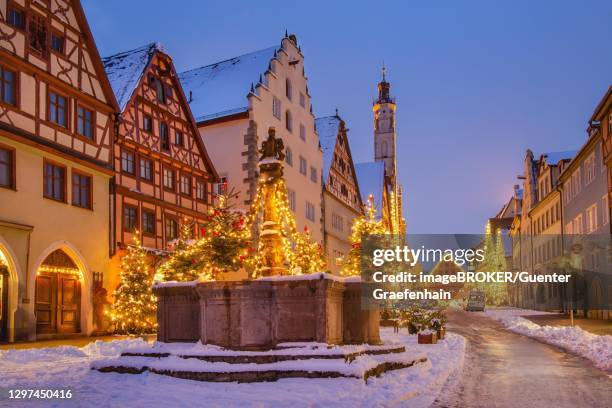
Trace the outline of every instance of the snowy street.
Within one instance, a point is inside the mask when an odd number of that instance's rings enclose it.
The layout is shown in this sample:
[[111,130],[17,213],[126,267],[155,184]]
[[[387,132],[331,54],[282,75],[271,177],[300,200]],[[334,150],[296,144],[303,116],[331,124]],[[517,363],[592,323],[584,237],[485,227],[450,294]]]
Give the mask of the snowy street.
[[581,357],[566,353],[557,348],[520,334],[513,333],[484,313],[473,312],[454,311],[450,313],[448,326],[450,330],[465,337],[467,341],[465,362],[462,381],[451,382],[446,385],[434,406],[441,407],[607,407],[612,406],[612,379],[602,371],[594,367],[591,362]]

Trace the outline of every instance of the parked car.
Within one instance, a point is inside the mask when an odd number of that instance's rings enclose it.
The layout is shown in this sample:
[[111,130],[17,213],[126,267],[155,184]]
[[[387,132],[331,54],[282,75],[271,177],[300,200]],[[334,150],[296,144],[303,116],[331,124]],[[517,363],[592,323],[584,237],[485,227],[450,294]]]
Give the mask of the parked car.
[[485,298],[486,298],[484,293],[479,291],[470,291],[465,309],[467,311],[485,311]]

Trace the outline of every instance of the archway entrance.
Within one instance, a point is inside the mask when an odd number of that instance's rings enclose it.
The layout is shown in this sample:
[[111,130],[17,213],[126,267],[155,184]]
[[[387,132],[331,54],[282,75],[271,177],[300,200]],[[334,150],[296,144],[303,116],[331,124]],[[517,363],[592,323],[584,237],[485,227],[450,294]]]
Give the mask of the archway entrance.
[[5,342],[9,340],[8,326],[9,310],[8,303],[9,275],[8,266],[3,262],[0,256],[0,342]]
[[49,254],[38,269],[36,279],[35,309],[37,325],[37,334],[74,333],[80,332],[81,296],[81,288],[82,274],[72,259],[63,250],[59,249]]

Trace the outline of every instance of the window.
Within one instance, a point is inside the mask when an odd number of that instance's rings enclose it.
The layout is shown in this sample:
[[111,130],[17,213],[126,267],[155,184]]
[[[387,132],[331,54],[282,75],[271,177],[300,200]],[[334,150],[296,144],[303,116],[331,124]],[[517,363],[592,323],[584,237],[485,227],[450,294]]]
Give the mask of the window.
[[123,227],[124,231],[130,232],[134,232],[138,227],[138,210],[136,207],[125,205],[123,211]]
[[582,234],[583,232],[583,219],[582,214],[581,214],[576,217],[575,217],[573,221],[572,232],[574,234]]
[[163,171],[163,184],[165,188],[173,190],[175,189],[175,174],[173,170],[172,169],[164,168]]
[[63,127],[67,128],[68,120],[67,107],[67,98],[54,92],[50,91],[48,101],[49,99],[48,118],[49,120]]
[[285,116],[285,123],[286,129],[290,132],[292,132],[293,127],[292,124],[292,116],[290,111],[288,110],[287,109]]
[[169,151],[170,149],[170,143],[168,131],[168,125],[164,122],[160,122],[160,137],[161,149],[164,150]]
[[93,120],[94,116],[94,112],[81,106],[78,106],[77,111],[77,133],[91,140],[95,139],[94,138],[94,124]]
[[151,87],[155,90],[156,94],[156,98],[158,102],[163,103],[165,104],[167,100],[166,96],[166,88],[161,80],[151,75],[149,78],[149,83]]
[[143,126],[144,130],[151,133],[152,131],[153,133],[153,122],[151,116],[145,114],[143,117]]
[[196,180],[196,199],[203,202],[207,202],[207,186],[205,181],[203,180]]
[[585,171],[585,185],[589,185],[595,178],[595,153],[593,152],[586,158],[584,163]]
[[9,7],[8,11],[8,15],[7,22],[10,26],[21,30],[25,30],[25,11],[21,10],[14,7]]
[[299,131],[299,135],[301,139],[305,141],[306,139],[306,133],[305,126],[302,124],[300,124]]
[[65,38],[60,34],[56,33],[52,33],[51,38],[51,49],[61,54],[64,54],[65,50]]
[[152,181],[153,179],[153,163],[151,160],[144,158],[140,158],[139,165],[140,174],[140,178],[141,178],[147,181]]
[[180,184],[180,192],[185,195],[191,195],[191,176],[187,175],[181,175]]
[[218,184],[217,182],[216,188],[217,194],[223,194],[227,193],[228,180],[226,175],[222,177],[220,177],[219,182]]
[[16,80],[17,76],[15,72],[4,68],[0,66],[0,101],[14,106],[17,104],[16,99],[16,89],[17,91]]
[[286,95],[287,99],[292,100],[292,87],[291,82],[289,78],[287,78],[286,81]]
[[273,97],[272,104],[272,110],[274,117],[275,117],[280,120],[281,118],[281,103],[279,99],[275,97]]
[[300,166],[299,170],[301,174],[306,175],[307,173],[307,164],[306,159],[301,156],[300,156],[299,160],[300,162]]
[[603,196],[602,201],[602,225],[606,225],[610,221],[609,218],[610,213],[609,202],[609,198],[607,194]]
[[289,166],[293,166],[293,160],[292,151],[288,146],[286,149],[286,153],[285,158],[286,162]]
[[92,202],[91,204],[92,194],[92,180],[90,176],[79,173],[72,170],[72,205],[80,207],[90,209],[92,208]]
[[179,146],[184,147],[184,135],[182,132],[178,131],[176,131],[175,134],[175,144]]
[[122,150],[121,153],[121,170],[126,173],[133,175],[135,174],[135,155],[132,151]]
[[296,210],[296,193],[295,191],[291,189],[287,189],[288,197],[289,207],[294,213]]
[[148,234],[152,234],[154,235],[156,230],[156,226],[155,213],[151,211],[149,211],[143,210],[142,215],[142,225],[143,233]]
[[14,150],[0,147],[0,187],[15,189],[15,161]]
[[66,168],[46,161],[44,163],[44,192],[43,190],[44,197],[59,201],[66,202]]
[[318,183],[318,173],[316,168],[311,166],[310,169],[310,178],[313,183]]
[[306,201],[306,218],[309,220],[314,222],[315,218],[315,209],[314,204],[310,203],[311,202]]
[[587,223],[586,228],[586,233],[591,233],[595,231],[598,227],[597,218],[597,204],[593,204],[593,205],[586,209],[586,219]]
[[305,96],[304,94],[300,92],[299,99],[299,103],[301,107],[305,108]]
[[581,170],[579,167],[572,175],[572,198],[578,195],[581,191]]
[[47,52],[47,31],[46,18],[36,13],[31,13],[29,19],[28,28],[29,44],[29,48],[39,53],[44,57],[46,56]]
[[165,222],[165,231],[166,241],[169,241],[177,238],[178,236],[178,224],[176,220],[171,218],[166,217]]
[[343,217],[335,213],[332,213],[332,228],[333,228],[340,232],[343,232],[344,226],[344,221]]

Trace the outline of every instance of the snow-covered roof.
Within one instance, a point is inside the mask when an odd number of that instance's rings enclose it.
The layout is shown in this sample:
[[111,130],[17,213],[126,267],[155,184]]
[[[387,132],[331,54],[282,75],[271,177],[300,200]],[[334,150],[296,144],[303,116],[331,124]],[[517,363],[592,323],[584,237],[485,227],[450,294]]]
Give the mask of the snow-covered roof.
[[373,195],[374,200],[374,204],[377,210],[377,215],[381,217],[382,211],[383,194],[385,181],[384,179],[385,171],[384,162],[379,161],[354,164],[359,185],[359,189],[364,205],[368,204],[368,198],[370,194]]
[[247,111],[248,107],[248,95],[252,85],[256,85],[261,80],[265,81],[264,74],[268,69],[271,61],[275,57],[278,47],[271,47],[230,59],[180,73],[179,77],[186,95],[191,95],[190,107],[197,121],[201,121]]
[[161,43],[155,42],[146,45],[133,50],[119,53],[102,59],[106,73],[118,103],[121,111],[124,110],[139,82],[147,66],[155,52],[158,51],[166,53],[165,49]]
[[337,116],[330,116],[326,117],[318,118],[315,121],[316,129],[319,136],[320,145],[323,152],[323,179],[325,183],[327,182],[330,169],[333,161],[335,148],[340,125],[340,118]]
[[576,149],[570,151],[552,152],[543,154],[546,158],[547,163],[550,165],[555,165],[559,163],[560,161],[565,160],[570,160],[574,158],[577,153]]

